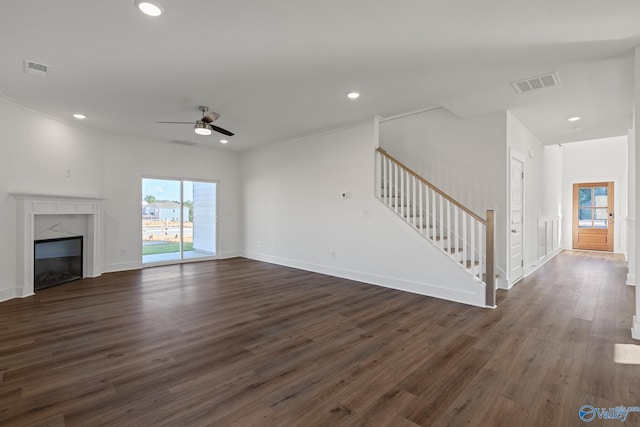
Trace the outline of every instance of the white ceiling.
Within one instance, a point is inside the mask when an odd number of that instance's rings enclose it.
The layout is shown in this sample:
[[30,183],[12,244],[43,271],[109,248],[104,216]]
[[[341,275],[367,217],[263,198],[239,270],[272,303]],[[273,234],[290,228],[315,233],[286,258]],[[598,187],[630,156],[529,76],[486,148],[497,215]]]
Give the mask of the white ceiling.
[[[508,108],[546,144],[626,134],[630,126],[633,98],[633,47],[640,45],[640,2],[636,0],[488,0],[322,1],[280,0],[245,2],[234,0],[159,0],[166,12],[160,19],[142,15],[131,0],[88,1],[84,0],[3,0],[0,6],[0,89],[3,96],[69,121],[75,111],[88,115],[82,126],[112,132],[170,140],[181,139],[216,146],[221,136],[196,137],[191,126],[156,124],[156,121],[191,121],[199,118],[198,105],[207,105],[222,116],[215,124],[237,133],[226,147],[241,150],[370,119],[375,115],[388,116],[439,105],[463,117]],[[511,88],[510,82],[557,70],[561,86],[519,95]],[[51,66],[45,79],[23,73],[24,58]],[[361,91],[361,98],[352,102],[344,95],[351,90]],[[583,118],[578,125],[568,123],[566,118],[577,114]]]

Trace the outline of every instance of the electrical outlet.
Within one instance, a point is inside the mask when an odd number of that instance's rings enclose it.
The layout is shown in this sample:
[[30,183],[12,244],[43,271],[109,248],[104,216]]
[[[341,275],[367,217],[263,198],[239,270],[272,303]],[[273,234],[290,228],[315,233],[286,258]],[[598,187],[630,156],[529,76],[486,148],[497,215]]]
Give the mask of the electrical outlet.
[[123,247],[120,251],[120,256],[124,256],[126,255],[126,251]]
[[330,254],[330,259],[335,260],[336,258],[336,253],[335,251],[331,251]]
[[262,248],[262,243],[260,240],[257,245],[259,247],[257,248]]

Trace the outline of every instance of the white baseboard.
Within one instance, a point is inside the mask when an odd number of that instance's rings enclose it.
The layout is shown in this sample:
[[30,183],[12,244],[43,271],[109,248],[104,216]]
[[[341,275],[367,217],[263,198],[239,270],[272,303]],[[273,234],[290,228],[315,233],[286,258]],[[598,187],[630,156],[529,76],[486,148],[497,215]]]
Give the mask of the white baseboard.
[[6,288],[0,289],[0,302],[9,300],[17,298],[24,298],[35,295],[33,293],[22,295],[22,289],[17,287],[10,287]]
[[142,264],[139,260],[134,262],[130,262],[113,264],[107,264],[102,266],[102,273],[108,273],[122,271],[142,269]]
[[221,251],[221,252],[218,258],[221,259],[226,259],[240,257],[244,256],[244,252],[241,250],[235,250],[231,251]]
[[636,281],[636,276],[634,275],[627,275],[626,284],[629,286],[633,286],[635,287],[637,282]]
[[545,258],[540,259],[528,267],[523,277],[527,277],[563,251],[563,249],[559,248],[543,257]]
[[500,287],[498,288],[508,290],[510,289],[519,282],[530,275],[564,250],[563,248],[559,248],[552,252],[551,252],[544,257],[536,261],[524,269],[522,277],[520,277],[512,282],[510,280],[506,280],[506,284],[505,287]]
[[[129,262],[110,264],[103,265],[102,270],[103,273],[108,273],[121,271],[136,270],[144,268],[142,262],[138,261],[133,261]],[[243,256],[243,252],[240,250],[221,252],[219,257],[216,259],[225,259]],[[188,262],[196,262],[198,259],[189,259]],[[175,263],[175,261],[171,261],[166,263],[167,265]]]
[[10,287],[8,288],[1,288],[0,291],[0,302],[16,298],[17,289],[14,287]]
[[632,338],[636,340],[640,340],[640,316],[635,315],[633,318],[633,326],[631,330],[632,336]]
[[506,272],[498,267],[499,266],[495,266],[495,271],[497,275],[496,280],[496,288],[505,290],[509,289],[507,277]]
[[446,288],[436,285],[425,283],[421,283],[355,271],[301,261],[266,255],[250,251],[246,251],[243,255],[247,258],[251,259],[313,272],[393,289],[423,295],[485,308],[484,301],[484,288],[478,282],[478,293],[454,289]]

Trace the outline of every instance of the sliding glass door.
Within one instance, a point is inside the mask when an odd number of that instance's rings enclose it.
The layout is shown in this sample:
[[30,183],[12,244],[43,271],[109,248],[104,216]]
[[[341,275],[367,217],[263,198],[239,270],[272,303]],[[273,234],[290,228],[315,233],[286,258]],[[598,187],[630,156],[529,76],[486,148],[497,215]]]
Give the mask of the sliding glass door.
[[204,259],[217,257],[217,183],[213,182],[178,179],[142,178],[142,258],[143,264],[179,262],[186,259]]
[[188,205],[189,209],[188,217],[183,217],[183,233],[185,246],[189,245],[189,250],[184,250],[184,258],[194,258],[211,257],[217,255],[217,246],[216,242],[217,232],[217,183],[211,182],[183,181],[185,205]]

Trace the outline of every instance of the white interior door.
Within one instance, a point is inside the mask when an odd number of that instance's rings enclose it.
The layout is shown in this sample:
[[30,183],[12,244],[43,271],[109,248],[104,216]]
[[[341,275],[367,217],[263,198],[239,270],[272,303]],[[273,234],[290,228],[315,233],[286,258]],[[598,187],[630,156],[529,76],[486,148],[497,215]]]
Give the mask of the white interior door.
[[524,209],[524,159],[513,152],[510,159],[510,214],[509,245],[510,254],[509,273],[509,281],[511,285],[523,277],[523,262],[524,258],[523,253],[523,231]]

